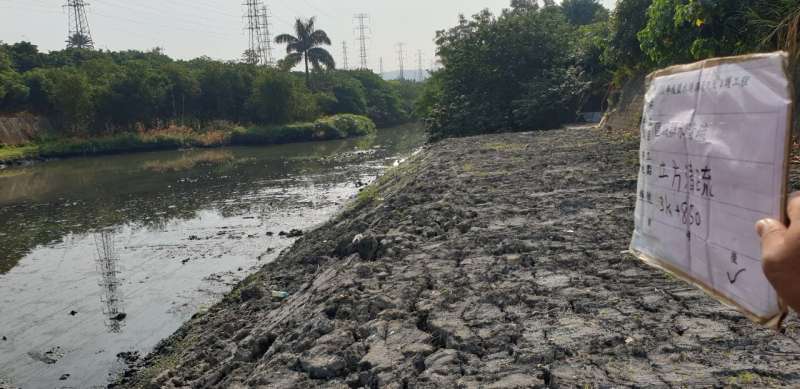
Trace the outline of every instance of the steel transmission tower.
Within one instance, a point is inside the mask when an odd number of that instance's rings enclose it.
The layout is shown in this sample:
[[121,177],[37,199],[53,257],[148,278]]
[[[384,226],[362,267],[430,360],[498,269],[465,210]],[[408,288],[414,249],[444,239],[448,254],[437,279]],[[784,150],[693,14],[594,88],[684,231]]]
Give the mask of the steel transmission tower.
[[343,44],[343,70],[348,70],[349,66],[348,58],[347,45],[346,41],[343,41],[342,46]]
[[260,0],[247,0],[242,4],[247,7],[245,16],[246,22],[246,28],[248,39],[248,48],[244,55],[244,60],[250,64],[257,65],[266,62],[263,56],[264,52],[263,47],[263,41],[264,35],[262,31],[262,26],[263,22],[261,13],[262,7]]
[[422,50],[418,50],[418,74],[417,81],[421,83],[424,79],[423,59],[422,54]]
[[397,43],[398,55],[400,77],[400,80],[405,80],[404,69],[405,54],[404,51],[404,43]]
[[355,15],[355,19],[356,19],[358,23],[357,30],[360,47],[360,69],[364,70],[368,69],[367,41],[371,32],[369,26],[366,24],[369,20],[369,15],[364,13]]
[[67,0],[65,6],[68,11],[68,37],[66,42],[68,48],[75,48],[94,49],[94,43],[92,38],[86,13],[86,7],[89,5],[83,0]]
[[272,36],[270,30],[270,13],[268,7],[261,5],[260,20],[261,24],[260,29],[260,48],[261,54],[260,56],[264,62],[263,63],[268,66],[274,66],[274,59],[272,49]]
[[379,68],[381,77],[383,77],[384,72],[383,57],[380,57],[379,62]]

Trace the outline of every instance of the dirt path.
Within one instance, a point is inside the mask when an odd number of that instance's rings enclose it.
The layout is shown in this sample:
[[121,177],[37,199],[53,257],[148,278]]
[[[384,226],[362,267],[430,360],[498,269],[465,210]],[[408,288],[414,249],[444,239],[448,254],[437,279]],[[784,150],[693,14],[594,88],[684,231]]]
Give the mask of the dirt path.
[[[221,304],[196,317],[147,360],[144,368],[130,376],[125,386],[182,387],[276,387],[499,388],[592,385],[676,387],[717,386],[800,386],[800,348],[797,319],[790,320],[786,334],[776,334],[755,325],[692,288],[643,265],[624,252],[629,245],[635,196],[638,141],[630,136],[609,137],[593,130],[572,129],[537,133],[495,135],[447,141],[434,145],[362,192],[357,203],[333,221],[306,236],[276,262],[249,279]],[[291,293],[286,300],[270,297],[272,289]]]

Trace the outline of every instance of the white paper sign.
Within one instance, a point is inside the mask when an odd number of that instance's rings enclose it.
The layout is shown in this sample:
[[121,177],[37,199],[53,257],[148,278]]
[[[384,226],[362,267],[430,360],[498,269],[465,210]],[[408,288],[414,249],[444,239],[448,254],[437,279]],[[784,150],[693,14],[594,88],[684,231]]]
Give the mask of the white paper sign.
[[785,311],[775,291],[762,272],[760,242],[753,228],[757,221],[767,217],[780,219],[784,213],[789,136],[789,128],[792,100],[785,68],[786,58],[783,52],[712,60],[663,70],[650,75],[641,130],[641,164],[632,251],[642,259],[697,285],[725,303],[733,305],[758,322],[778,321]]

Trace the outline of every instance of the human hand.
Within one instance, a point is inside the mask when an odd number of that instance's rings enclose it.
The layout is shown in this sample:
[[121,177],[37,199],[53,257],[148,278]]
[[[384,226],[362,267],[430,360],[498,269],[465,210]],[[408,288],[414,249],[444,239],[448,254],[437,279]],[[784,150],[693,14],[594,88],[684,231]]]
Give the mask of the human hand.
[[787,210],[790,223],[788,227],[779,221],[771,219],[760,220],[756,225],[756,230],[761,238],[762,248],[763,269],[767,278],[776,290],[783,301],[796,311],[800,312],[800,194],[796,193],[790,197]]

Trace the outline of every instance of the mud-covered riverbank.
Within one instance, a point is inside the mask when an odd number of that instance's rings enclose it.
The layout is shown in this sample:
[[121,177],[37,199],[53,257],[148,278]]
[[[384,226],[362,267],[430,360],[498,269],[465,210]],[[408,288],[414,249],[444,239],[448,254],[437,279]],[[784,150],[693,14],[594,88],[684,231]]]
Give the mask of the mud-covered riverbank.
[[[631,136],[612,136],[594,130],[572,129],[547,132],[495,135],[444,141],[428,148],[366,189],[347,210],[320,228],[304,236],[274,262],[247,279],[219,304],[195,317],[123,380],[122,387],[260,387],[517,388],[594,385],[675,387],[748,386],[796,387],[800,382],[798,323],[793,317],[782,335],[758,326],[687,285],[642,264],[625,252],[630,238],[635,197],[638,140]],[[285,299],[272,291],[289,292]]]

